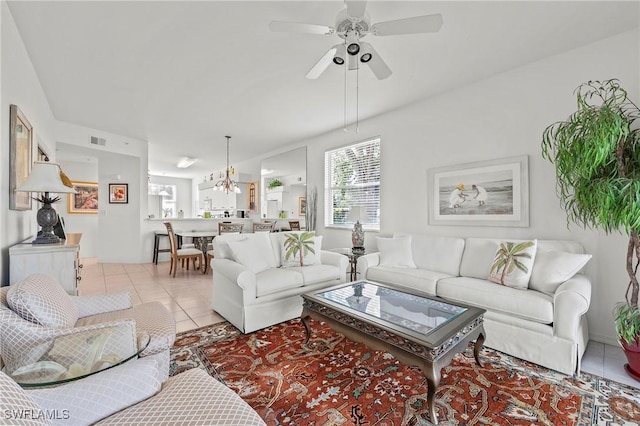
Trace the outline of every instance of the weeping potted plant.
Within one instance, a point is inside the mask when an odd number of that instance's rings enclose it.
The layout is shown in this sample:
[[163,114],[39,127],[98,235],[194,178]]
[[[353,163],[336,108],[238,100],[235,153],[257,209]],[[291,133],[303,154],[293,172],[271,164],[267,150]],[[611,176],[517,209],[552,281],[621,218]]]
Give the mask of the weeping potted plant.
[[616,305],[613,311],[616,332],[629,362],[625,368],[630,375],[640,380],[640,315],[638,300],[640,288],[636,274],[640,260],[640,148],[639,109],[628,97],[626,90],[621,87],[617,79],[600,82],[592,81],[582,84],[576,89],[577,109],[567,120],[552,124],[543,133],[542,156],[554,164],[557,181],[557,190],[563,208],[567,213],[567,221],[588,228],[603,229],[606,233],[623,232],[629,236],[626,255],[626,269],[630,279],[625,296],[626,301]]

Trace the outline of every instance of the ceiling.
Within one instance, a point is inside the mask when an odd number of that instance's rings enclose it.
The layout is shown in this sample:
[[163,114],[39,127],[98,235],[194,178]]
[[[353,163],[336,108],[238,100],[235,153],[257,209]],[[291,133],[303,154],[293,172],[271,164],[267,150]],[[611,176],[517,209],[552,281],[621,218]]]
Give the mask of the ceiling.
[[[345,116],[344,69],[333,65],[317,80],[304,79],[306,73],[330,47],[340,41],[339,37],[269,32],[269,21],[276,20],[332,25],[345,3],[329,1],[176,1],[8,1],[10,9],[56,119],[150,142],[149,168],[153,174],[199,178],[225,166],[225,135],[231,135],[231,163],[239,162],[322,133],[343,127]],[[359,71],[359,117],[360,121],[472,82],[639,26],[639,2],[586,1],[549,2],[370,1],[367,7],[372,23],[440,12],[445,22],[439,33],[382,37],[366,36],[394,72],[387,80],[377,80],[367,68]],[[347,123],[355,122],[355,72],[348,73]],[[199,161],[186,170],[175,167],[181,157],[197,157]],[[58,159],[72,153],[58,152]]]

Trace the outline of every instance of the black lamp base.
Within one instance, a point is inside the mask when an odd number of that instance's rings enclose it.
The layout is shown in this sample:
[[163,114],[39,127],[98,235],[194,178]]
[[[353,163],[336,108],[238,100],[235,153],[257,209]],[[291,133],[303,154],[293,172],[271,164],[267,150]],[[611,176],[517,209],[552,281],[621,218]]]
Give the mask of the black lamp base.
[[51,203],[43,203],[43,206],[37,211],[37,223],[41,226],[41,230],[38,234],[35,240],[32,241],[32,244],[57,244],[60,242],[60,238],[54,234],[53,230],[58,221],[58,216],[56,211],[52,208]]

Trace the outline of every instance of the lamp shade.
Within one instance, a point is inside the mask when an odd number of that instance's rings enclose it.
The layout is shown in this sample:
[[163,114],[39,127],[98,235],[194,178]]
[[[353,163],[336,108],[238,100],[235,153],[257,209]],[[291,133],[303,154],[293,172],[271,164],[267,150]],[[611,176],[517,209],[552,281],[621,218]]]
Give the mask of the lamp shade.
[[32,170],[26,181],[15,190],[18,192],[42,192],[65,193],[76,193],[75,188],[64,185],[61,178],[61,170],[59,164],[50,162],[35,161]]
[[366,222],[370,220],[370,219],[364,206],[353,206],[350,210],[350,211],[347,217],[347,220],[352,221],[357,221]]

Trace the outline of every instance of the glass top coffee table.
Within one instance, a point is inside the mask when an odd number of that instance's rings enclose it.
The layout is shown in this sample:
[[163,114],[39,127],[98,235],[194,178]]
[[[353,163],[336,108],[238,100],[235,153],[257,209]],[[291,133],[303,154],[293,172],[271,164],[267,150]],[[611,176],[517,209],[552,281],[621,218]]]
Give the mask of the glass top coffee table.
[[3,371],[17,382],[22,388],[52,386],[81,379],[117,366],[136,358],[149,345],[150,336],[146,333],[137,339],[132,339],[129,327],[108,326],[55,337],[31,346],[26,352],[19,365],[4,366]]
[[426,377],[428,385],[427,402],[431,421],[437,425],[434,397],[441,378],[441,368],[447,366],[455,355],[465,350],[469,342],[475,339],[474,354],[476,362],[480,365],[479,353],[485,340],[483,321],[484,309],[452,303],[411,290],[397,288],[364,280],[341,284],[313,293],[303,294],[303,309],[301,317],[306,330],[306,345],[311,335],[309,318],[325,322],[334,330],[343,334],[349,339],[365,343],[370,349],[387,351],[406,364],[419,366]]

